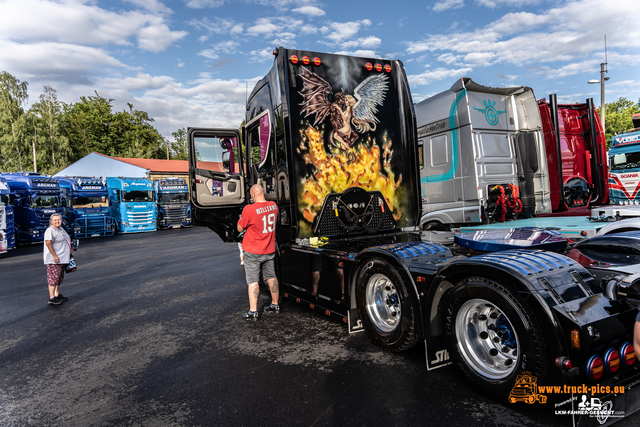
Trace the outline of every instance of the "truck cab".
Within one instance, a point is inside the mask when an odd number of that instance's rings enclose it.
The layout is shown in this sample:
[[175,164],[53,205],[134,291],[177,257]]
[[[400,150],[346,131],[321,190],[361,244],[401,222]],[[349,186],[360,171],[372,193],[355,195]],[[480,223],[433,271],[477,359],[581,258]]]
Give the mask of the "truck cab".
[[155,194],[152,181],[142,178],[109,177],[106,181],[111,215],[114,219],[115,223],[115,228],[117,233],[132,233],[156,231],[156,211]]
[[99,179],[83,177],[72,177],[68,178],[58,178],[61,192],[63,217],[65,225],[71,237],[81,239],[93,237],[112,236],[115,231],[115,225],[110,213],[108,194],[106,184],[106,179]]
[[4,173],[0,175],[5,181],[11,192],[10,196],[13,198],[13,210],[17,244],[30,244],[42,242],[44,238],[44,233],[49,225],[50,214],[61,213],[61,202],[58,178],[47,177],[35,172],[17,172],[15,173]]
[[634,115],[634,128],[612,137],[610,143],[610,148],[608,153],[609,165],[610,205],[638,205],[640,202],[640,115]]
[[568,214],[585,215],[585,209],[598,205],[607,205],[609,198],[609,183],[606,140],[598,115],[591,98],[584,103],[568,104],[558,104],[556,94],[551,94],[548,102],[545,98],[537,101],[542,121],[549,173],[551,202],[553,213],[565,212]]
[[189,192],[186,178],[160,178],[153,181],[156,195],[157,211],[157,225],[158,229],[191,227],[191,209],[189,201]]
[[549,180],[542,126],[533,90],[527,87],[492,88],[481,85],[468,78],[461,78],[448,90],[416,104],[417,127],[421,164],[421,195],[423,214],[420,222],[423,228],[445,230],[452,226],[485,224],[513,219],[530,218],[538,214],[551,212]]
[[16,243],[15,238],[14,218],[12,202],[11,201],[10,190],[4,178],[0,177],[0,253],[4,253],[15,248]]

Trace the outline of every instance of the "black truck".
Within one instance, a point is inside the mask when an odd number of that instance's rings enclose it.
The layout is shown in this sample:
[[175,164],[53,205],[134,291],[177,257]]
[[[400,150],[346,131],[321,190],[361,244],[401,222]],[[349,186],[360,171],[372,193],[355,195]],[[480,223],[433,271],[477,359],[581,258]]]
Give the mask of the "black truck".
[[[207,226],[226,242],[238,241],[236,225],[243,206],[250,201],[249,187],[255,183],[263,186],[266,198],[277,203],[281,211],[277,220],[277,270],[282,296],[347,324],[350,332],[364,330],[375,344],[394,353],[422,344],[425,346],[427,369],[432,370],[453,363],[483,393],[505,400],[523,372],[536,377],[538,385],[613,385],[610,394],[598,395],[601,401],[610,401],[614,411],[626,411],[627,415],[638,409],[639,366],[632,348],[632,332],[640,294],[640,235],[627,237],[624,242],[611,238],[603,244],[586,241],[570,255],[540,250],[515,249],[471,256],[425,240],[417,226],[421,217],[420,177],[421,158],[416,140],[416,119],[407,77],[401,61],[356,57],[279,48],[274,51],[274,67],[255,86],[246,103],[246,124],[241,129],[188,128],[191,201],[194,224]],[[611,259],[603,261],[599,258],[636,247],[632,263],[627,256],[613,254],[615,259],[626,259],[623,269]],[[601,421],[589,416],[580,417],[580,425]],[[609,265],[596,275],[589,267]],[[617,419],[606,415],[607,424]]]

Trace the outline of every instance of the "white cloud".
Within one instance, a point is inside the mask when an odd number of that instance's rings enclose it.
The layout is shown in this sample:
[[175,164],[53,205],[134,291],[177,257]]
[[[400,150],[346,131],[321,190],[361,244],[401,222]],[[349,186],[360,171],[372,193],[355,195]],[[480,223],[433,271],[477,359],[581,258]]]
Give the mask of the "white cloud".
[[94,76],[110,68],[126,69],[127,66],[102,49],[71,44],[40,42],[25,44],[17,43],[0,37],[0,69],[9,70],[13,74],[26,76],[20,79],[45,78],[51,81],[65,81],[80,84],[90,84]]
[[158,0],[123,0],[124,2],[132,4],[140,8],[148,10],[149,12],[163,14],[170,14],[174,12]]
[[[531,67],[554,78],[590,70],[595,62],[602,62],[591,57],[597,53],[601,58],[604,45],[602,35],[607,34],[607,47],[623,49],[627,52],[627,60],[636,63],[640,60],[640,54],[630,54],[640,48],[640,26],[610,25],[624,16],[627,22],[640,22],[640,11],[635,0],[618,0],[614,2],[603,2],[599,0],[577,0],[537,13],[520,12],[507,14],[486,26],[473,31],[431,35],[422,40],[408,43],[407,54],[430,52],[446,63],[464,65],[468,67],[487,66],[498,64]],[[511,5],[526,3],[513,1]]]
[[381,39],[374,36],[367,37],[361,38],[355,40],[349,41],[341,44],[341,48],[345,48],[359,47],[366,48],[374,48],[378,47],[381,43]]
[[310,16],[317,17],[326,15],[325,14],[325,12],[321,9],[317,7],[313,6],[303,6],[298,8],[292,9],[292,11]]
[[210,34],[239,35],[243,33],[243,24],[237,23],[233,20],[216,17],[212,20],[206,18],[196,19],[187,22],[192,26],[201,31],[206,31],[207,35],[201,36],[199,40],[204,42],[208,39]]
[[[80,0],[64,0],[58,3],[44,0],[5,0],[2,4],[2,13],[0,13],[0,36],[24,43],[45,42],[73,43],[80,45],[132,45],[131,38],[137,36],[140,49],[156,52],[167,48],[169,44],[186,36],[185,31],[173,31],[166,25],[164,17],[138,11],[126,11],[114,12],[99,8],[91,3],[86,4]],[[151,35],[156,38],[158,42],[148,39]],[[28,17],[28,19],[18,19],[14,17]]]
[[362,26],[370,26],[371,22],[368,20],[360,20],[362,21],[342,22],[334,22],[320,29],[323,34],[334,43],[341,44],[350,39],[358,33]]
[[445,79],[450,80],[460,77],[469,75],[474,70],[470,68],[450,69],[442,68],[438,68],[434,70],[428,70],[422,74],[414,75],[408,75],[409,84],[418,86],[423,85],[427,85],[431,83]]
[[183,62],[179,62],[177,65],[178,68],[181,68],[185,66],[185,63]]
[[185,37],[188,33],[184,31],[171,31],[165,24],[149,26],[143,28],[138,31],[138,43],[140,48],[153,52],[159,52],[164,50],[176,41]]
[[211,8],[215,8],[219,7],[223,5],[225,1],[223,0],[189,0],[184,3],[189,8],[196,9]]
[[455,9],[462,8],[464,5],[464,0],[444,0],[442,1],[434,3],[436,4],[432,7],[435,12],[439,12],[450,9]]
[[250,54],[250,62],[271,62],[274,58],[273,53],[273,49],[269,48],[264,49],[251,51]]
[[335,54],[352,56],[366,58],[379,58],[375,51],[371,50],[356,50],[354,51],[342,51],[334,52]]
[[490,8],[494,8],[502,6],[507,6],[518,7],[540,3],[541,0],[476,0],[477,4]]
[[260,18],[255,21],[254,25],[248,28],[246,32],[251,35],[269,37],[280,34],[286,27],[289,33],[301,27],[304,23],[302,20],[297,20],[289,18],[279,17],[275,18]]

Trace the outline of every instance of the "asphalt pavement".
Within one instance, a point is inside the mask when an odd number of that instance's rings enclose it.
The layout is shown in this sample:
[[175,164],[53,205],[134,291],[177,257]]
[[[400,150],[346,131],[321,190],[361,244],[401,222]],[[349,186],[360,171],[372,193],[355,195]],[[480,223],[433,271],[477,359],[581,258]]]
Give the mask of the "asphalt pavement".
[[[364,333],[349,334],[345,325],[287,301],[281,314],[262,315],[258,322],[245,322],[240,315],[249,308],[246,286],[236,244],[225,244],[209,229],[194,228],[84,240],[75,254],[79,271],[67,275],[60,291],[70,299],[61,306],[49,306],[41,245],[24,247],[0,256],[0,426],[324,426],[569,426],[568,420],[554,414],[553,405],[496,402],[475,391],[450,367],[427,372],[422,347],[399,354],[388,354],[372,344]],[[619,427],[640,425],[640,412],[617,423]],[[260,306],[270,303],[266,293],[260,295]]]

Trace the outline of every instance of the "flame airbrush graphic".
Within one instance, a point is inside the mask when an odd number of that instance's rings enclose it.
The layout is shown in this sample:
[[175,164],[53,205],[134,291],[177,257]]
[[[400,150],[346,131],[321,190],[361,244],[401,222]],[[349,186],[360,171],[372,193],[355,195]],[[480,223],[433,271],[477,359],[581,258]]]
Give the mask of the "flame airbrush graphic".
[[392,141],[383,136],[381,146],[376,143],[375,139],[369,137],[356,146],[351,147],[344,151],[337,148],[325,150],[323,125],[320,129],[308,124],[305,128],[301,129],[301,142],[296,152],[303,157],[305,163],[311,167],[311,172],[300,184],[301,189],[298,203],[304,218],[308,223],[303,228],[310,233],[310,227],[319,211],[326,196],[331,193],[339,193],[350,187],[359,187],[369,191],[381,191],[393,215],[394,219],[398,220],[402,213],[397,192],[402,179],[401,175],[397,176],[391,169],[391,160],[393,156]]

